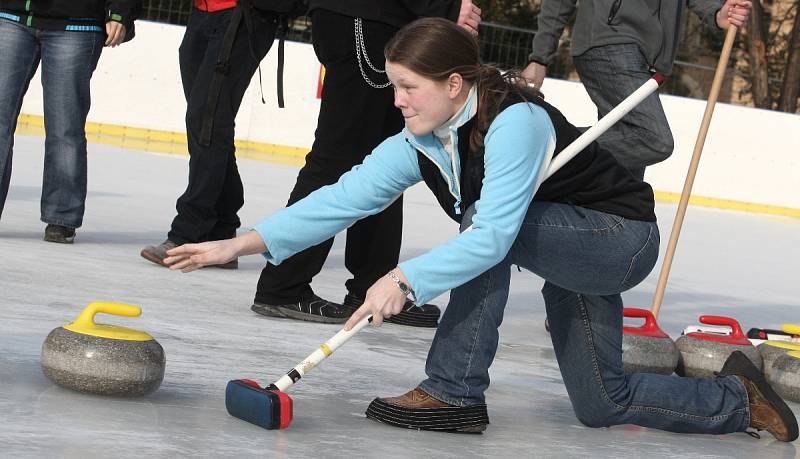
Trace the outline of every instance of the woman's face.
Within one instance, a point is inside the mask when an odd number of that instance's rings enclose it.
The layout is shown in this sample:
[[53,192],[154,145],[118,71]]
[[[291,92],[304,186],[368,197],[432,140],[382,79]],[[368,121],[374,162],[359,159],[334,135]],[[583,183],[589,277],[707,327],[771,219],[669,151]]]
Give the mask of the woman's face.
[[465,101],[468,90],[464,91],[464,82],[460,75],[454,74],[444,81],[436,81],[420,75],[399,64],[387,61],[385,67],[387,75],[394,88],[394,105],[401,110],[408,130],[415,135],[426,135],[445,123],[452,117]]

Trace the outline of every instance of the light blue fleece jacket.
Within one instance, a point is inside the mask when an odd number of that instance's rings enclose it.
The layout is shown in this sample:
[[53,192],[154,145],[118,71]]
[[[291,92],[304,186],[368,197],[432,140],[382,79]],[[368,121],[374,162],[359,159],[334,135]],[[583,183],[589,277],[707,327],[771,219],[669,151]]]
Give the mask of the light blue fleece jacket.
[[[485,172],[480,199],[475,203],[476,211],[469,229],[422,255],[403,262],[399,265],[415,293],[417,303],[422,304],[473,279],[504,259],[517,236],[524,217],[549,163],[555,147],[555,129],[544,109],[530,103],[517,103],[505,109],[493,120],[485,137]],[[341,176],[337,183],[319,189],[291,206],[277,212],[254,227],[266,245],[267,251],[263,254],[267,261],[276,265],[294,254],[328,239],[365,217],[378,213],[389,205],[408,188],[422,180],[417,154],[421,152],[436,164],[445,178],[456,201],[460,203],[458,147],[457,128],[467,122],[472,111],[469,105],[462,112],[462,119],[451,126],[455,155],[450,155],[434,135],[416,136],[405,130],[385,140],[360,164]],[[467,104],[477,104],[473,96]]]

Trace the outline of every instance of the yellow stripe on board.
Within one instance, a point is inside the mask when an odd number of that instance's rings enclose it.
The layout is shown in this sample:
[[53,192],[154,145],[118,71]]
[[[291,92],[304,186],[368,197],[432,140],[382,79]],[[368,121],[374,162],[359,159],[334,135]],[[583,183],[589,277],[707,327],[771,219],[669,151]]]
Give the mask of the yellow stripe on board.
[[320,348],[327,358],[328,357],[333,353],[333,351],[327,344],[323,343],[324,344],[320,345]]
[[[745,202],[698,196],[691,196],[689,200],[689,204],[700,206],[720,209],[735,210],[762,214],[779,215],[800,218],[800,209]],[[655,199],[660,202],[667,202],[676,203],[680,201],[680,193],[655,191]]]
[[[87,141],[106,144],[123,148],[175,155],[188,156],[188,149],[185,133],[174,132],[97,123],[87,122],[86,127]],[[264,162],[300,166],[304,165],[304,159],[309,149],[304,148],[240,140],[235,140],[237,158],[249,159]],[[16,133],[24,135],[44,135],[44,122],[41,116],[21,114],[18,119],[18,123]]]
[[[188,156],[186,137],[185,133],[174,132],[97,123],[87,122],[86,126],[87,140],[94,142],[112,145],[124,148],[176,155]],[[302,166],[308,149],[304,148],[241,140],[235,140],[237,158],[247,159],[276,164]],[[691,196],[689,203],[697,206],[800,218],[800,209],[697,196]],[[20,114],[16,133],[24,135],[44,135],[43,116]],[[680,200],[680,193],[655,191],[656,201],[676,203]]]

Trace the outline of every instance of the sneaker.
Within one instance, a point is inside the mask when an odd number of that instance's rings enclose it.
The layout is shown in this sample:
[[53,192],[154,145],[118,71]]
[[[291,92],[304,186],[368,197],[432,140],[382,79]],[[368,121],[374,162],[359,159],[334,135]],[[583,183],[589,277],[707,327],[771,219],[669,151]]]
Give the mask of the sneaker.
[[[430,304],[417,305],[409,300],[404,305],[402,311],[398,314],[384,320],[387,322],[415,327],[432,328],[436,328],[441,312],[437,306]],[[358,296],[348,293],[344,299],[343,305],[347,308],[351,309],[351,314],[363,304],[364,300]]]
[[398,427],[420,430],[427,430],[447,432],[480,433],[484,431],[489,423],[487,408],[485,404],[469,406],[454,406],[436,399],[419,387],[398,397],[382,398],[377,398],[372,401],[366,412],[366,416],[371,419]]
[[48,224],[45,229],[43,240],[49,242],[68,244],[72,244],[74,241],[75,233],[75,229],[60,225],[52,224]]
[[741,351],[734,351],[728,358],[719,374],[721,376],[734,376],[740,380],[746,389],[750,413],[750,427],[759,430],[766,430],[780,441],[791,442],[798,438],[798,424],[792,411],[770,386],[761,372]]
[[[175,242],[168,239],[160,244],[152,246],[147,246],[141,250],[140,255],[147,260],[159,265],[167,267],[163,260],[168,256],[166,252],[169,250],[178,246]],[[219,265],[212,265],[208,267],[215,267],[223,269],[238,269],[238,258]]]
[[251,310],[262,315],[272,317],[287,318],[320,323],[340,324],[346,322],[352,314],[353,310],[342,305],[325,300],[315,295],[313,295],[310,299],[293,303],[276,305],[256,302],[252,305]]

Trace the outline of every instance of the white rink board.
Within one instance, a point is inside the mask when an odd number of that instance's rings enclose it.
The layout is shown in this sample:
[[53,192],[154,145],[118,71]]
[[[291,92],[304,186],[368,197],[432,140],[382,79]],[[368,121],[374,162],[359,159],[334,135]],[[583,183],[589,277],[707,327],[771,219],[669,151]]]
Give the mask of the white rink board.
[[[699,196],[800,209],[800,116],[717,103],[693,192]],[[94,122],[171,131],[183,132],[185,104],[178,66],[178,51],[184,27],[139,21],[137,25],[137,37],[131,42],[115,49],[105,49],[92,82],[93,102],[89,120]],[[268,103],[262,104],[256,76],[246,94],[237,119],[236,138],[281,145],[311,147],[319,109],[317,94],[320,66],[310,45],[286,42],[286,65],[284,78],[286,109],[277,108],[275,85],[277,42],[261,65],[264,95]],[[657,191],[681,193],[706,101],[669,96],[661,96],[675,139],[675,151],[671,159],[648,169],[646,178]],[[596,109],[579,83],[548,79],[543,87],[548,101],[557,106],[576,125],[588,125],[596,121]],[[22,113],[42,115],[41,89],[38,73],[23,103]]]

